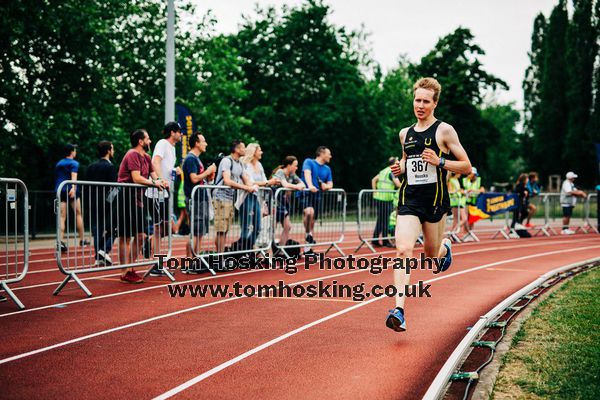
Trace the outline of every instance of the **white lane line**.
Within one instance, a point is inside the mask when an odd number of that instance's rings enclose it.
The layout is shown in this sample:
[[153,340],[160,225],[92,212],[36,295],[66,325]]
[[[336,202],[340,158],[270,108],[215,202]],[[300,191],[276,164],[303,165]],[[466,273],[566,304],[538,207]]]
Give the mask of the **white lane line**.
[[[136,322],[123,325],[90,334],[13,356],[0,360],[0,365],[31,356],[97,337],[156,321],[231,301],[243,299],[247,297],[233,297],[216,301],[209,303],[156,316]],[[537,254],[506,260],[496,262],[458,272],[441,277],[432,279],[425,282],[431,282],[497,265],[554,254],[578,251],[594,248],[600,248],[600,245],[564,250],[555,251]],[[214,374],[230,365],[232,365],[257,352],[256,348],[239,356],[210,370],[198,377],[204,377],[196,382],[197,377],[172,390],[177,390],[174,394],[179,392],[192,385]],[[296,286],[301,284],[364,272],[366,270],[356,270],[352,271],[312,278],[287,284],[290,286]],[[268,346],[262,345],[259,351],[286,338],[334,317],[331,315],[322,319],[306,325],[278,338],[272,340]],[[375,298],[350,308],[352,309],[357,308],[383,298]],[[347,309],[332,315],[337,316],[349,311]]]
[[[382,299],[387,297],[377,297],[342,310],[307,324],[271,340],[221,364],[154,398],[154,400],[165,400],[212,376],[221,371],[251,356],[284,340],[317,325]],[[476,271],[493,266],[544,256],[577,251],[600,247],[600,246],[589,246],[585,247],[566,250],[555,251],[520,257],[508,260],[495,262],[442,276],[425,281],[425,283],[429,283]]]
[[[474,253],[499,250],[506,249],[506,250],[518,248],[536,247],[540,245],[538,244],[527,243],[529,244],[518,245],[510,247],[511,246],[501,246],[471,250],[453,254],[456,255],[472,254]],[[17,287],[13,288],[13,291],[24,290],[34,288],[57,285],[63,281],[58,281],[38,284],[34,285]],[[103,275],[80,279],[83,281],[87,281],[119,276],[120,272],[115,274]],[[372,253],[360,254],[361,256],[368,257],[380,255],[390,254],[395,252],[395,250],[389,250],[376,253]],[[549,241],[544,244],[560,244],[573,242],[568,240],[559,240],[555,241]],[[589,238],[578,241],[578,243],[598,240]],[[56,269],[52,269],[52,271],[59,271]],[[180,283],[186,283],[184,281]],[[4,315],[0,315],[1,318]]]
[[[225,299],[216,301],[205,304],[160,315],[132,323],[115,327],[62,342],[35,350],[20,354],[0,360],[0,365],[27,357],[54,349],[62,347],[89,339],[141,325],[155,321],[186,313],[200,309],[209,307],[227,302],[247,298],[245,297],[232,297]],[[324,277],[305,280],[288,284],[290,286],[294,286],[322,279],[328,279],[351,274],[354,273],[364,272],[364,270],[357,270],[349,272],[341,273],[329,275]]]
[[[150,290],[164,288],[172,284],[183,284],[203,281],[249,273],[258,272],[271,271],[267,269],[263,270],[254,270],[207,277],[152,286],[120,292],[86,298],[32,308],[0,314],[0,318],[12,316],[37,311],[55,308],[69,305],[115,297],[123,295],[133,294]],[[539,244],[531,244],[518,245],[510,247],[502,246],[471,250],[454,253],[453,256],[477,253],[481,252],[499,250],[533,247],[539,246]],[[392,253],[396,250],[392,250],[380,253],[365,254],[366,257],[374,257],[380,254]],[[554,244],[567,243],[572,242],[567,240],[548,242],[543,244]],[[592,240],[593,239],[582,239],[579,243]],[[59,284],[59,281],[54,284]]]

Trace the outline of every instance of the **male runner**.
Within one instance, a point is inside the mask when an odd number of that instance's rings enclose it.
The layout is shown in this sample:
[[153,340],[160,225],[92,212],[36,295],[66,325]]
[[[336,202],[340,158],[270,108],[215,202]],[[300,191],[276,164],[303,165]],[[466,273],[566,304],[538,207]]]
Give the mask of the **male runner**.
[[[402,184],[400,188],[395,236],[396,240],[396,257],[401,259],[406,263],[407,258],[412,257],[414,245],[422,229],[424,240],[424,252],[426,257],[438,257],[442,263],[442,271],[447,270],[451,263],[451,241],[443,238],[445,229],[445,217],[450,209],[449,196],[445,189],[447,170],[466,175],[471,172],[471,165],[465,150],[460,143],[455,129],[450,125],[437,119],[434,114],[442,87],[435,78],[422,78],[417,81],[413,88],[414,97],[413,107],[417,122],[410,127],[402,129],[399,134],[403,152],[402,159],[392,166],[392,171],[395,176],[402,175]],[[399,332],[406,330],[406,324],[404,314],[404,296],[396,296],[396,309],[391,310],[385,323],[388,327]],[[405,269],[394,269],[394,283],[399,293],[403,293],[410,277]],[[446,160],[448,153],[452,153],[456,161]]]

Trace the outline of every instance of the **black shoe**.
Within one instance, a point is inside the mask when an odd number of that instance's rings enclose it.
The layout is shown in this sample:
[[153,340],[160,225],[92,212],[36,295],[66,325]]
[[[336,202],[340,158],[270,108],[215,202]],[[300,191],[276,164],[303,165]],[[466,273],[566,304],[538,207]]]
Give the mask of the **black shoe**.
[[57,246],[57,250],[60,250],[61,253],[66,252],[67,252],[68,249],[66,244],[65,243],[61,241]]
[[391,248],[395,248],[395,245],[389,241],[388,242],[387,240],[383,242],[383,247]]
[[80,240],[79,245],[80,246],[86,246],[90,245],[90,242],[88,240],[84,239],[85,240]]
[[163,270],[156,267],[155,267],[151,269],[149,273],[149,276],[156,277],[160,277],[167,276],[166,272]]
[[306,242],[311,244],[315,244],[316,243],[312,235],[311,234],[307,234],[305,240],[306,238]]
[[376,240],[372,240],[374,241],[371,241],[372,246],[376,247],[380,247],[382,246],[380,242]]
[[145,237],[142,243],[142,251],[144,258],[151,258],[151,242],[149,237]]

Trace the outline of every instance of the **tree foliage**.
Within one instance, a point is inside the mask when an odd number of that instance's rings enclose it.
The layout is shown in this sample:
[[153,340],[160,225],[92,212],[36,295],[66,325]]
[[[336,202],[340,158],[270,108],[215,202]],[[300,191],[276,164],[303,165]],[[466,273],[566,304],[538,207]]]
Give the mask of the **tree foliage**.
[[479,57],[486,53],[477,45],[471,32],[465,28],[459,28],[439,40],[433,49],[421,59],[420,63],[411,69],[413,77],[434,76],[442,86],[442,91],[436,112],[437,117],[451,124],[456,130],[463,145],[467,151],[473,165],[477,167],[485,179],[494,173],[487,159],[488,150],[498,145],[498,132],[490,121],[483,119],[479,108],[483,103],[485,91],[508,87],[505,82],[484,70]]
[[592,186],[598,178],[598,172],[594,144],[600,141],[598,130],[600,126],[597,122],[597,102],[599,65],[598,46],[600,35],[598,19],[600,15],[599,1],[589,0],[573,0],[573,16],[569,19],[566,0],[559,0],[546,22],[542,14],[535,19],[530,56],[530,65],[527,70],[523,85],[525,96],[526,135],[524,159],[531,168],[539,170],[543,178],[551,174],[563,175],[567,170],[575,170],[580,177],[579,182],[585,186]]
[[[317,145],[327,145],[333,152],[332,167],[335,185],[353,191],[369,186],[370,179],[385,165],[388,156],[401,154],[398,131],[414,122],[411,88],[415,78],[426,75],[438,77],[444,87],[438,115],[455,126],[472,159],[484,173],[484,179],[504,179],[510,170],[509,162],[498,155],[513,155],[515,114],[513,105],[482,107],[485,91],[507,87],[502,81],[486,72],[478,59],[483,53],[468,30],[461,28],[444,37],[416,66],[402,57],[396,67],[384,74],[372,59],[365,31],[349,31],[330,22],[331,8],[320,0],[307,0],[295,7],[258,8],[253,16],[244,18],[238,32],[226,35],[215,34],[212,14],[199,18],[191,1],[176,2],[178,19],[176,33],[176,98],[190,108],[209,143],[207,159],[227,150],[231,138],[260,142],[265,152],[263,162],[268,171],[289,153],[301,159],[313,156]],[[65,143],[79,143],[78,159],[85,166],[95,158],[95,144],[102,139],[115,142],[117,163],[128,147],[129,132],[146,127],[155,143],[163,126],[166,5],[162,0],[103,1],[47,0],[2,2],[0,58],[0,146],[12,155],[0,160],[0,176],[19,176],[33,189],[52,188],[53,168]]]

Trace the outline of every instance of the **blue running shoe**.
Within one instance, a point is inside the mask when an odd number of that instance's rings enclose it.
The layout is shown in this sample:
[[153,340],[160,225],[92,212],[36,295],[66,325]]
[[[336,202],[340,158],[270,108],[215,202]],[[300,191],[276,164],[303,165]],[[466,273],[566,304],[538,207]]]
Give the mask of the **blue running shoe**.
[[403,310],[399,308],[394,308],[396,309],[390,310],[386,322],[386,326],[391,329],[398,332],[402,332],[406,330],[406,323]]
[[442,244],[446,247],[447,251],[447,253],[445,257],[444,256],[444,261],[441,267],[441,271],[443,272],[449,269],[450,266],[452,262],[451,246],[451,242],[449,239],[445,238],[444,240],[443,238]]

